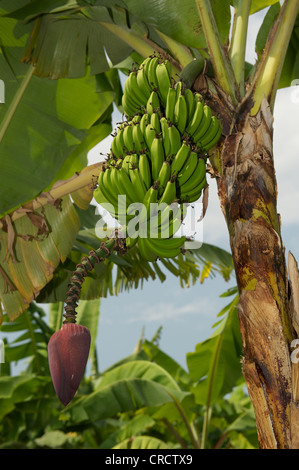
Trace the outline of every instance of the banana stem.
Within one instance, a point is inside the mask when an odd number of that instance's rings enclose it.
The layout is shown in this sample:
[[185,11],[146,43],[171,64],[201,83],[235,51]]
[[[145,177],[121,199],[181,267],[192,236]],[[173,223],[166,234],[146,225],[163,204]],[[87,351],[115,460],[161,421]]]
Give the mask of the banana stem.
[[239,97],[239,92],[234,73],[231,64],[222,47],[219,33],[211,5],[210,0],[195,0],[198,11],[205,36],[208,45],[212,63],[218,83],[220,84],[223,90],[231,99],[233,104],[237,105]]
[[0,128],[0,142],[1,142],[10,123],[19,104],[29,84],[31,79],[34,72],[35,67],[32,65],[30,65],[27,72],[24,77],[11,102],[5,114],[2,122]]
[[106,257],[110,255],[115,244],[115,239],[109,239],[108,241],[102,242],[99,249],[90,251],[88,256],[83,257],[80,263],[76,267],[76,269],[73,273],[68,286],[68,290],[66,294],[65,307],[65,314],[63,315],[65,319],[64,323],[76,323],[76,312],[77,302],[79,301],[81,288],[86,276],[88,275],[88,272],[92,270],[96,264],[104,261]]
[[[100,24],[113,33],[123,41],[130,45],[135,51],[145,58],[157,53],[162,54],[160,55],[165,56],[165,50],[161,48],[155,43],[148,38],[142,37],[134,32],[128,28],[121,27],[113,23],[109,23],[99,22]],[[173,68],[173,72],[179,74],[181,70],[178,64],[174,60],[170,60]]]
[[[69,179],[65,181],[58,186],[52,188],[49,192],[43,193],[41,195],[20,207],[11,213],[11,220],[14,221],[22,217],[27,213],[26,210],[36,210],[52,202],[76,191],[87,186],[95,184],[92,182],[96,181],[99,175],[102,170],[103,162],[100,162],[93,165],[88,166],[85,172],[82,171],[79,175],[75,175]],[[4,226],[0,218],[0,229]]]
[[231,42],[229,54],[230,56],[232,67],[234,71],[237,83],[240,88],[240,93],[243,98],[245,94],[244,83],[245,55],[246,51],[246,43],[248,26],[249,16],[251,4],[251,0],[239,0],[235,10],[235,13],[233,26]]
[[187,47],[171,38],[163,33],[157,29],[155,29],[156,33],[159,35],[175,58],[180,64],[183,68],[190,63],[193,59],[193,57],[191,53]]
[[268,100],[271,110],[273,111],[276,94],[282,69],[293,29],[299,9],[299,0],[285,0],[280,12],[279,16],[270,33],[260,62],[257,69],[254,79],[247,95],[253,95],[254,104],[251,110],[251,115],[256,115],[264,97]]

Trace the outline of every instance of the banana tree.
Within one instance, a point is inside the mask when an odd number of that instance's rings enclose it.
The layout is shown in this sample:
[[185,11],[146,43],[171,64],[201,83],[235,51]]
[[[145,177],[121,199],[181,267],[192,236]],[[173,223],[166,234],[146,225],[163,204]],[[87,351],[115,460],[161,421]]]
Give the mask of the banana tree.
[[[297,332],[297,303],[294,293],[298,287],[298,274],[295,262],[289,275],[287,270],[279,216],[277,212],[277,189],[273,156],[273,111],[278,88],[289,86],[296,77],[298,60],[299,28],[298,18],[299,0],[285,0],[282,6],[276,0],[188,0],[184,2],[164,0],[152,3],[138,0],[69,2],[64,1],[28,2],[24,0],[20,9],[10,12],[9,17],[23,21],[31,32],[21,59],[34,67],[34,75],[55,79],[84,77],[87,65],[90,75],[106,73],[110,68],[126,70],[156,51],[169,59],[174,69],[193,91],[198,91],[222,122],[222,137],[214,154],[209,156],[210,171],[216,179],[220,204],[227,225],[239,292],[238,310],[243,346],[242,369],[254,408],[260,444],[260,448],[299,448],[297,430],[299,425],[296,363],[291,362],[291,346]],[[245,62],[245,55],[249,14],[270,6],[258,36],[257,47],[258,59],[254,66]],[[59,196],[69,194],[71,188],[61,185]],[[72,183],[71,190],[76,189]]]

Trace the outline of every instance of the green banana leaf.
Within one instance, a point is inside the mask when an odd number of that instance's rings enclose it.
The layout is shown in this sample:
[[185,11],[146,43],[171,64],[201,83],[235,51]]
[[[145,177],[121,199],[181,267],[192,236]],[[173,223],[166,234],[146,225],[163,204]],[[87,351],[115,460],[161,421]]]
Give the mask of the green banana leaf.
[[[298,79],[299,73],[299,15],[298,15],[292,34],[280,78],[279,84],[279,88],[287,87],[292,85],[293,80]],[[279,2],[276,2],[270,7],[265,16],[257,36],[255,47],[258,57],[260,57],[264,49],[270,31],[279,14],[281,8]]]
[[147,361],[137,360],[139,361],[132,361],[119,366],[111,370],[106,372],[95,384],[95,390],[100,390],[108,385],[124,378],[136,377],[156,382],[170,389],[181,390],[174,378],[164,369],[160,366],[151,362]]
[[196,403],[209,406],[213,403],[220,397],[232,391],[238,379],[242,377],[240,359],[242,352],[242,343],[240,335],[239,322],[236,307],[238,303],[238,296],[235,296],[228,306],[218,314],[221,316],[226,312],[226,314],[218,326],[217,330],[206,340],[196,345],[195,352],[187,353],[187,364],[191,380],[198,383],[192,390],[194,394]]
[[64,262],[74,243],[79,227],[79,218],[69,196],[65,196],[61,201],[59,208],[48,204],[43,208],[28,213],[13,223],[9,223],[10,219],[6,219],[7,225],[5,230],[0,230],[0,254],[1,258],[0,273],[0,297],[7,315],[12,320],[22,313],[51,279],[59,263]]
[[121,427],[114,432],[111,432],[107,438],[101,444],[99,448],[102,449],[111,449],[117,445],[122,445],[125,440],[133,438],[131,436],[137,436],[145,432],[149,431],[155,425],[155,421],[151,417],[146,414],[141,414],[133,417],[127,420]]
[[[78,423],[83,421],[90,420],[94,421],[115,416],[119,413],[130,411],[136,411],[145,407],[159,407],[166,403],[172,402],[172,398],[169,392],[169,389],[159,383],[145,379],[135,378],[128,378],[115,382],[92,393],[87,396],[83,396],[69,405],[66,411],[71,415],[72,419],[77,419]],[[171,393],[179,402],[186,396],[186,392],[171,389]]]
[[156,438],[149,436],[138,436],[125,440],[119,444],[114,446],[113,449],[167,449],[171,448],[168,444],[157,438]]

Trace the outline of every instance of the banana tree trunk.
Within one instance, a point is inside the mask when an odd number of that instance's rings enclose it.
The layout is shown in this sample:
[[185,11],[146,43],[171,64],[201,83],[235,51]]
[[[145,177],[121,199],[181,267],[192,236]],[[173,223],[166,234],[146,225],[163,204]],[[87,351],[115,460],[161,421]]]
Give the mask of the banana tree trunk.
[[224,142],[218,161],[214,158],[213,167],[217,181],[219,198],[228,229],[240,296],[238,310],[243,347],[242,369],[255,412],[260,447],[264,449],[281,448],[298,448],[298,411],[292,384],[291,341],[295,337],[289,312],[289,288],[284,249],[281,237],[280,218],[277,212],[277,190],[273,156],[273,118],[268,103],[264,100],[258,114],[253,117],[249,114],[250,102],[243,104],[242,109],[232,116],[233,124]]

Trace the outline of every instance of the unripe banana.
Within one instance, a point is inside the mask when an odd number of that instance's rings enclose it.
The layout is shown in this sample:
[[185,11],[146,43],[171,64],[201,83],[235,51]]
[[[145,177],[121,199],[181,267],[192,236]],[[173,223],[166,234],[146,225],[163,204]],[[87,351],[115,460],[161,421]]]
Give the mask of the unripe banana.
[[177,181],[179,186],[183,185],[192,175],[195,170],[197,166],[198,158],[198,156],[196,152],[191,151],[189,157],[180,171],[178,175]]
[[157,112],[161,109],[159,97],[157,92],[153,90],[147,102],[146,107],[146,112],[149,114],[153,114],[151,113]]
[[125,155],[125,156],[122,161],[122,168],[129,176],[130,162],[130,154],[129,154]]
[[203,148],[203,151],[207,153],[208,152],[218,143],[222,134],[222,130],[221,125],[217,133],[213,139],[214,140],[210,141],[208,145]]
[[158,83],[156,73],[156,69],[159,62],[159,60],[157,57],[153,57],[150,62],[148,68],[147,74],[149,83],[152,88],[158,88]]
[[137,155],[133,153],[130,157],[130,165],[129,175],[132,183],[135,189],[138,198],[135,202],[142,202],[146,193],[146,189],[141,177],[139,170],[139,159]]
[[179,95],[176,100],[176,102],[174,112],[174,121],[177,127],[181,134],[183,134],[184,133],[187,122],[188,115],[187,106],[184,95]]
[[197,130],[193,135],[193,139],[196,144],[197,144],[207,131],[211,123],[212,115],[211,109],[208,105],[204,105],[203,113],[203,117],[201,122]]
[[160,124],[162,133],[163,144],[165,156],[171,155],[170,154],[170,149],[171,151],[170,142],[168,128],[169,126],[166,118],[164,117],[163,116],[160,120]]
[[135,72],[131,72],[127,80],[129,80],[130,90],[133,95],[134,100],[138,103],[140,108],[145,107],[147,102],[148,97],[145,95],[139,87],[137,81],[137,73]]
[[184,97],[186,102],[187,108],[187,126],[192,119],[194,110],[195,110],[196,100],[196,99],[192,91],[188,88],[184,90]]
[[170,87],[168,90],[167,99],[166,98],[165,115],[166,119],[172,122],[174,122],[174,111],[176,103],[176,91],[174,88]]
[[188,135],[193,136],[201,124],[201,123],[203,116],[204,109],[204,105],[202,101],[196,101],[195,105],[195,109],[193,113],[193,116],[186,128],[186,133],[187,131]]
[[165,62],[164,62],[157,64],[156,70],[156,74],[158,85],[158,91],[161,98],[162,103],[165,107],[166,104],[168,92],[171,86],[171,78],[169,75],[168,69]]
[[171,164],[171,175],[177,175],[182,168],[188,158],[191,151],[191,147],[187,141],[183,141],[183,142],[180,148],[174,157],[174,158]]
[[146,260],[152,262],[156,261],[157,259],[157,255],[152,251],[150,246],[148,245],[147,238],[144,238],[139,236],[138,240],[138,244],[141,256]]
[[145,141],[148,149],[150,150],[151,148],[152,143],[156,135],[156,133],[151,124],[149,124],[146,126],[145,133]]
[[215,116],[212,116],[212,120],[209,129],[203,137],[199,142],[198,144],[204,153],[205,152],[206,152],[214,146],[218,141],[221,135],[222,131],[220,124],[218,120]]
[[164,203],[168,205],[172,204],[176,199],[176,183],[174,179],[170,179],[167,183],[164,191],[162,195],[160,200],[160,204],[162,204]]
[[141,93],[145,96],[146,100],[148,99],[152,91],[152,87],[149,85],[148,78],[146,74],[146,70],[145,67],[140,66],[137,72],[137,82],[139,89],[143,92]]
[[127,151],[132,151],[134,150],[133,137],[133,125],[130,123],[129,122],[125,128],[124,127],[123,134],[123,138],[124,146]]
[[144,140],[144,137],[141,130],[140,125],[139,123],[138,123],[134,125],[132,131],[133,146],[135,150],[135,151],[140,152],[144,149],[146,144]]
[[205,160],[201,158],[199,158],[197,164],[197,166],[191,177],[183,184],[180,187],[180,196],[182,196],[199,186],[201,182],[205,179],[206,173],[206,167]]
[[166,158],[163,163],[160,170],[157,180],[159,181],[160,187],[159,195],[163,194],[165,188],[171,176],[171,165],[168,159]]
[[151,169],[149,159],[146,153],[141,153],[139,159],[139,169],[141,177],[145,186],[147,190],[150,188],[152,182]]
[[194,188],[194,189],[187,192],[183,194],[180,198],[180,202],[189,203],[191,203],[197,201],[200,197],[202,193],[202,191],[206,185],[207,184],[206,179],[207,178],[204,178],[199,185]]
[[166,239],[161,242],[153,241],[156,239],[149,239],[151,238],[145,239],[148,245],[148,249],[159,258],[171,258],[175,257],[181,253],[181,248],[185,242],[185,237],[182,237],[182,239],[178,239],[178,244],[181,246],[174,248],[167,247],[170,239]]
[[181,135],[176,126],[170,123],[168,130],[169,135],[170,147],[170,155],[175,155],[180,148],[181,146]]
[[155,112],[151,115],[151,119],[150,121],[151,125],[157,134],[161,133],[161,128],[159,114],[156,112]]
[[150,123],[150,115],[146,113],[142,115],[140,122],[140,128],[143,135],[145,135],[145,130],[146,126]]
[[163,163],[165,159],[164,149],[163,146],[163,142],[161,138],[156,136],[153,140],[150,150],[151,155],[152,177],[155,182],[157,180]]

